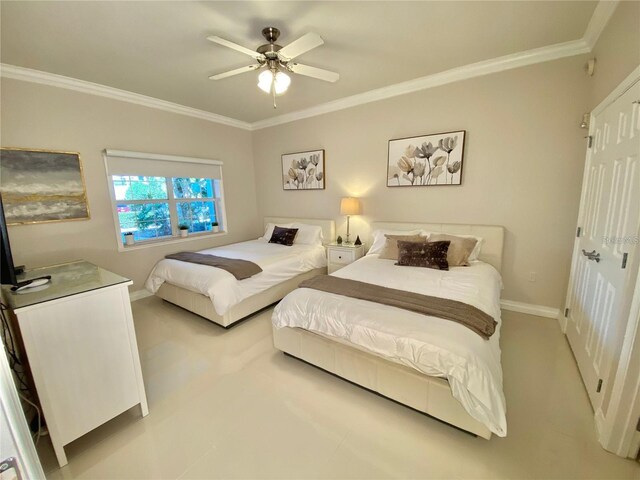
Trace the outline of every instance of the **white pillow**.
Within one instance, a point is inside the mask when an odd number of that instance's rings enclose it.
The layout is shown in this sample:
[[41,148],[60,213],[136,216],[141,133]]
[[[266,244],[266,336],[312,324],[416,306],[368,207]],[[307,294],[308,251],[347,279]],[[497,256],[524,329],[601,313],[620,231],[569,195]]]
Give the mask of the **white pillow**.
[[299,228],[293,244],[318,245],[322,245],[323,241],[323,235],[321,226],[299,223],[293,223],[291,228]]
[[423,232],[429,235],[432,233],[440,233],[459,237],[464,238],[473,238],[477,240],[477,242],[475,246],[468,259],[469,262],[478,260],[484,240],[483,237],[479,237],[474,235],[469,235],[453,233],[445,232]]
[[372,254],[379,254],[383,249],[385,245],[386,241],[385,235],[419,235],[417,234],[428,236],[426,233],[421,230],[376,230],[372,232],[373,242],[371,247],[367,253],[367,255]]
[[281,224],[267,223],[264,235],[258,239],[268,242],[271,238],[273,234],[276,225],[277,226],[283,228],[294,228],[292,223],[286,224]]
[[477,239],[477,243],[470,255],[468,260],[470,261],[474,261],[478,260],[484,240],[482,237],[472,236]]

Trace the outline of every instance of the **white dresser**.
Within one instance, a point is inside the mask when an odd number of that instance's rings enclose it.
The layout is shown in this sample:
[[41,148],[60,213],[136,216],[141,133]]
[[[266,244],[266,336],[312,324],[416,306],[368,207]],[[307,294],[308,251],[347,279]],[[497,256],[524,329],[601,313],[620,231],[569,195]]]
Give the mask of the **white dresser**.
[[51,274],[51,283],[44,289],[16,295],[3,285],[3,297],[15,316],[42,409],[60,467],[67,464],[64,446],[102,424],[134,406],[140,404],[142,416],[148,415],[148,410],[131,310],[128,288],[132,281],[87,262],[82,261],[28,271],[19,280]]

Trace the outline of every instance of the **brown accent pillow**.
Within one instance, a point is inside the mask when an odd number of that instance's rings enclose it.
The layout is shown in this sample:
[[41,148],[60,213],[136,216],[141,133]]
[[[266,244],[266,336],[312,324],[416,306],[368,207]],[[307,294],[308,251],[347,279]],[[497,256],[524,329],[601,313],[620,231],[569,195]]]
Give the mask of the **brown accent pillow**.
[[449,266],[469,266],[469,258],[477,243],[477,239],[473,238],[460,237],[453,235],[432,233],[429,238],[429,241],[451,241],[449,248],[447,258]]
[[286,228],[275,226],[273,233],[268,243],[273,243],[288,246],[292,246],[298,230],[297,228]]
[[447,260],[447,253],[450,243],[449,241],[426,242],[422,243],[402,241],[398,241],[398,248],[399,252],[398,261],[395,265],[404,266],[413,266],[430,268],[442,270],[449,270],[449,266]]
[[384,246],[380,254],[379,259],[385,259],[398,260],[398,247],[397,242],[402,241],[419,242],[423,243],[427,241],[427,237],[419,235],[395,235],[385,234],[386,241]]

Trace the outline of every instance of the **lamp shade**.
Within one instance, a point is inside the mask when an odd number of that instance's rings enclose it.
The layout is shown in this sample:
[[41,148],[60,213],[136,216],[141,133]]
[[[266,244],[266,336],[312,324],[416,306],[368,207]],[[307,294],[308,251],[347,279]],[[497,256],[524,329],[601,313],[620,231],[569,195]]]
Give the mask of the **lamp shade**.
[[341,205],[340,209],[342,215],[359,215],[361,212],[361,207],[360,200],[356,198],[350,197],[345,197],[341,199]]

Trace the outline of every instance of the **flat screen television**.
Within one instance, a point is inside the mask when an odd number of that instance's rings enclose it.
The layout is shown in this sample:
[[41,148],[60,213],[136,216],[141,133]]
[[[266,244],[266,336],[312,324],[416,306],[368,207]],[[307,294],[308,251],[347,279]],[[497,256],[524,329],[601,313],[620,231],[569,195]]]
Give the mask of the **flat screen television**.
[[1,259],[0,281],[2,284],[17,285],[17,279],[15,267],[13,261],[4,211],[1,193],[0,196],[0,219],[1,241]]
[[23,271],[23,267],[16,268],[13,261],[6,220],[4,213],[4,207],[1,194],[0,195],[0,231],[1,235],[0,270],[0,284],[12,285],[12,290],[18,291],[46,284],[52,278],[49,275],[22,281],[17,281],[17,275]]

